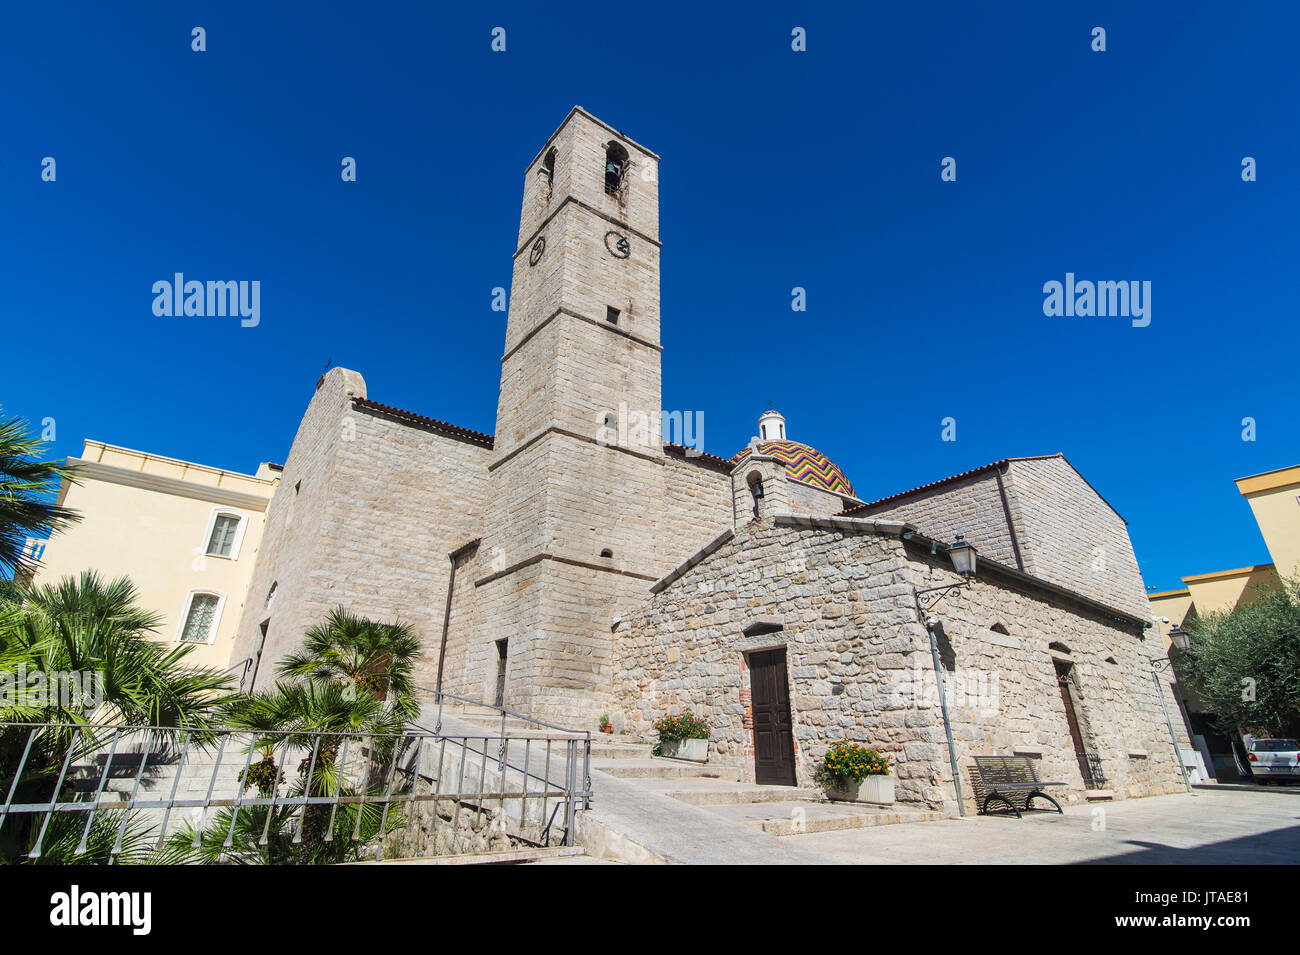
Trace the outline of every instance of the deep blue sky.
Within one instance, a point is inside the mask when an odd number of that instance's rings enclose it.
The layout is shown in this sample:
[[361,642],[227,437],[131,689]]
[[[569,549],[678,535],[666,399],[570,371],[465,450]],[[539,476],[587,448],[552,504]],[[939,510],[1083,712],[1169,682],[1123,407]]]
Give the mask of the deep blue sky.
[[[373,399],[492,432],[505,316],[489,309],[492,287],[509,285],[525,165],[576,102],[660,154],[664,408],[704,412],[706,451],[728,456],[745,444],[769,400],[789,418],[789,436],[822,448],[869,500],[1006,456],[1062,451],[1125,516],[1149,586],[1178,587],[1180,576],[1269,560],[1235,477],[1300,462],[1300,411],[1295,384],[1300,76],[1294,3],[1249,5],[1083,3],[826,5],[747,3],[730,12],[702,4],[537,4],[329,4],[179,3],[8,4],[0,17],[0,317],[5,348],[0,394],[6,413],[57,420],[56,456],[76,455],[87,437],[242,471],[284,456],[325,362],[361,370]],[[178,270],[198,279],[260,279],[262,325],[244,330],[235,319],[154,318],[150,287]],[[1045,318],[1042,285],[1070,270],[1081,278],[1151,280],[1154,309],[1147,329],[1117,318]],[[358,158],[358,182],[340,182],[340,157]],[[941,157],[957,157],[958,182],[940,182]],[[808,289],[808,312],[790,312],[791,287]],[[1241,157],[1258,159],[1259,182],[1241,182]],[[808,29],[808,52],[790,51],[791,27]],[[208,52],[190,52],[190,29],[207,28]],[[40,181],[41,157],[56,157],[57,183]],[[492,27],[507,28],[507,52],[490,52]],[[1090,30],[1106,27],[1108,52],[1091,52]],[[1258,441],[1241,441],[1242,417],[1258,420]],[[957,419],[957,442],[939,440],[944,416]]]

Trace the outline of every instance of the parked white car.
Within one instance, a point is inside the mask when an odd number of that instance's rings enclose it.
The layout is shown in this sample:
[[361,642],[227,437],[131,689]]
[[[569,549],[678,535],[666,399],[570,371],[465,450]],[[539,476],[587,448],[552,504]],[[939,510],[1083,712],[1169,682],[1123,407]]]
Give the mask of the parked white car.
[[1256,782],[1264,783],[1273,780],[1300,780],[1300,742],[1294,739],[1274,738],[1252,740],[1247,750],[1250,769]]

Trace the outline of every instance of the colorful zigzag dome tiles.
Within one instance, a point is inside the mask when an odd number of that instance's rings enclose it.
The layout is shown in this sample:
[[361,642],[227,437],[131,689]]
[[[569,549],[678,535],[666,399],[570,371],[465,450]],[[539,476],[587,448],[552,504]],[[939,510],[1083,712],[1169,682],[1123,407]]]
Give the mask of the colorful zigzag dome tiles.
[[[758,453],[773,456],[784,463],[790,476],[795,480],[805,484],[835,493],[856,497],[852,486],[840,468],[814,448],[797,442],[786,440],[758,442]],[[730,459],[733,465],[738,464],[750,456],[752,448],[746,447]]]

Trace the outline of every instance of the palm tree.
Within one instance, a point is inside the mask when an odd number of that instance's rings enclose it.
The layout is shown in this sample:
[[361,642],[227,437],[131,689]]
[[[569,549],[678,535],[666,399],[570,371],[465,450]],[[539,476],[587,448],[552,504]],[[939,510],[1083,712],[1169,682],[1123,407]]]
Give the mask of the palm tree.
[[320,686],[341,682],[353,685],[361,692],[389,702],[396,713],[408,720],[418,715],[419,707],[414,697],[413,666],[421,651],[420,642],[412,625],[399,622],[388,624],[353,615],[341,606],[330,612],[324,623],[314,626],[306,633],[301,651],[284,658],[278,666],[284,676],[301,678]]
[[44,442],[28,434],[26,421],[21,418],[0,419],[0,568],[14,575],[34,569],[34,564],[24,552],[26,537],[44,536],[51,531],[62,529],[81,518],[76,512],[43,499],[58,488],[61,480],[73,480],[73,469],[64,463],[36,460]]
[[[0,786],[7,788],[23,766],[16,797],[21,803],[50,799],[66,754],[90,757],[102,747],[108,732],[94,724],[111,721],[118,726],[206,727],[217,706],[229,695],[231,677],[212,669],[186,665],[192,646],[171,647],[149,639],[161,617],[139,606],[137,591],[126,577],[104,582],[95,571],[86,571],[81,576],[24,591],[22,603],[0,600],[0,673],[40,674],[43,678],[32,687],[27,680],[11,681],[0,705]],[[31,822],[39,816],[17,816],[5,820],[0,859],[13,858],[36,837]],[[49,691],[74,673],[79,674],[83,695]],[[175,733],[163,732],[158,740],[166,744]],[[20,723],[39,724],[38,728],[11,725]],[[67,842],[55,840],[54,851]]]
[[[0,671],[16,671],[21,664],[27,671],[100,673],[103,681],[101,704],[111,711],[115,724],[132,726],[203,727],[214,707],[230,693],[231,677],[212,668],[192,667],[185,662],[195,649],[192,645],[171,646],[150,639],[163,617],[140,606],[138,591],[126,576],[105,582],[96,571],[84,571],[78,578],[66,577],[56,583],[25,590],[23,604],[0,603]],[[94,709],[84,701],[45,697],[31,702],[21,698],[0,709],[0,722],[83,723],[94,717]]]
[[[248,770],[240,777],[244,789],[256,787],[263,800],[280,791],[285,767],[275,762],[290,753],[301,754],[296,777],[287,789],[288,797],[380,797],[393,786],[394,768],[410,744],[403,734],[407,722],[417,711],[410,675],[421,648],[412,628],[404,624],[384,624],[353,615],[340,606],[306,634],[302,651],[278,663],[281,679],[269,690],[231,698],[219,707],[222,725],[251,733]],[[221,810],[205,830],[192,825],[170,837],[159,862],[207,862],[327,864],[359,859],[380,838],[406,825],[402,814],[387,814],[378,801],[353,803],[303,805],[300,814],[278,805]]]
[[372,796],[371,802],[303,805],[300,814],[292,807],[263,805],[219,811],[204,830],[190,824],[170,837],[159,863],[326,864],[357,860],[372,849],[375,840],[406,825],[401,813],[387,814],[378,799],[390,790],[393,768],[408,746],[402,735],[406,718],[369,692],[358,693],[356,682],[280,681],[271,689],[233,699],[221,707],[223,725],[251,733],[250,750],[262,756],[240,776],[244,789],[255,787],[263,800],[280,791],[285,767],[275,761],[300,754],[296,776],[284,794],[290,798]]

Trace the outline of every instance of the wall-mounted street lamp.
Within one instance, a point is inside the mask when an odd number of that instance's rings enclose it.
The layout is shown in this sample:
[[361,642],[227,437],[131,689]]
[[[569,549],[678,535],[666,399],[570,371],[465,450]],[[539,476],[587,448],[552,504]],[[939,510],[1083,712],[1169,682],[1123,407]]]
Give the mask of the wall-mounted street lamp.
[[956,572],[969,580],[975,574],[977,557],[976,548],[961,535],[957,535],[955,542],[949,548],[949,555]]
[[1190,639],[1188,634],[1181,627],[1176,625],[1168,632],[1171,639],[1172,646],[1180,651],[1184,652],[1188,650],[1190,646]]
[[947,550],[955,571],[964,578],[958,583],[923,589],[913,589],[914,599],[918,616],[928,632],[944,727],[947,743],[959,814],[965,815],[960,775],[950,723],[936,633],[939,622],[932,616],[927,616],[926,612],[949,594],[957,592],[972,582],[975,574],[977,559],[976,548],[960,535]]

